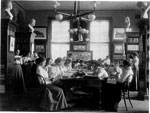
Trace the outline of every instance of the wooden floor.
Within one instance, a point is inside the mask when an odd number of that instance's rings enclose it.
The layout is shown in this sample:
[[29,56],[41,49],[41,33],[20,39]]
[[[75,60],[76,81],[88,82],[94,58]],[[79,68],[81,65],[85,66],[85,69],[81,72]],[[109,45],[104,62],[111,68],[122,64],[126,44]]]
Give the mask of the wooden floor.
[[[28,111],[26,112],[33,111],[41,111],[45,112],[37,106],[39,106],[39,101],[36,90],[34,93],[29,91],[26,94],[18,96],[13,93],[9,92],[8,94],[0,94],[0,111]],[[149,100],[148,98],[143,101],[144,100],[137,100],[137,92],[130,92],[131,97],[134,108],[131,107],[128,101],[127,100],[128,111],[126,111],[123,99],[121,101],[119,104],[118,113],[148,113],[149,111]],[[103,112],[107,112],[97,108],[92,108],[83,104],[77,105],[70,104],[70,107],[66,109],[60,111],[63,112],[85,112],[89,113],[94,112],[94,113],[96,112],[100,113]]]

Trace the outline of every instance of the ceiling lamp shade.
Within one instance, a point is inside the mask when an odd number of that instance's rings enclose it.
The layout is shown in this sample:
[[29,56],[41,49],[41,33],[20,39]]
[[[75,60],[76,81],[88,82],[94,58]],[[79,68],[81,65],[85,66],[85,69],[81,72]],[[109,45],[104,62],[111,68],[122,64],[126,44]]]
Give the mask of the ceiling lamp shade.
[[137,7],[141,9],[145,9],[147,6],[147,2],[137,2]]
[[96,16],[93,14],[89,14],[88,16],[88,20],[91,21],[95,20]]
[[[93,7],[93,10],[83,13],[80,13],[80,1],[74,1],[74,13],[71,13],[71,14],[58,11],[57,10],[58,6],[60,6],[60,3],[57,1],[56,0],[54,6],[53,4],[55,12],[58,14],[62,14],[62,15],[66,16],[65,19],[66,20],[75,20],[79,18],[81,18],[88,21],[90,20],[91,21],[95,19],[97,17],[93,14],[95,11],[98,3],[99,4],[101,3],[99,2],[93,1],[92,3]],[[88,15],[89,15],[89,19],[83,17],[87,15]]]
[[86,28],[82,28],[76,29],[78,28],[73,28],[68,30],[69,32],[69,33],[73,34],[79,32],[77,33],[88,34],[89,32],[89,30],[84,29]]
[[61,14],[57,14],[55,17],[57,21],[61,21],[63,19],[63,15]]

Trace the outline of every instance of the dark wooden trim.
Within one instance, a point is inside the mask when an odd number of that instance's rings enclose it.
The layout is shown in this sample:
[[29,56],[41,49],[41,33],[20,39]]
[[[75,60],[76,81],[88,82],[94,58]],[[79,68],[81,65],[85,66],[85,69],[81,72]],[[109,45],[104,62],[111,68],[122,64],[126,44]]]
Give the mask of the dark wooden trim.
[[14,0],[13,2],[15,3],[24,10],[28,10],[26,9],[20,5],[17,1]]

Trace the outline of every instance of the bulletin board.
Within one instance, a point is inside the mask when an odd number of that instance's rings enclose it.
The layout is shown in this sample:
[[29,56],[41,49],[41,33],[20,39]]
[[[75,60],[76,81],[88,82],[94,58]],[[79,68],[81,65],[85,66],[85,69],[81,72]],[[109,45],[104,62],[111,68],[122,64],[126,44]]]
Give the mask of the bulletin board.
[[72,60],[75,61],[78,59],[86,61],[92,60],[93,55],[92,52],[93,51],[89,51],[79,52],[81,51],[75,52],[71,51],[67,51],[67,55],[71,53],[72,55]]

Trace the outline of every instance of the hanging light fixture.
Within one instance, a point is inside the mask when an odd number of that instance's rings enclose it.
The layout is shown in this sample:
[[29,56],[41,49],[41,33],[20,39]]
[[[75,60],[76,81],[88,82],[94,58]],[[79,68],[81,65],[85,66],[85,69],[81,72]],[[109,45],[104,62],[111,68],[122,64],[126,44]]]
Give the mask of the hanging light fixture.
[[[60,4],[57,0],[54,5],[53,4],[56,13],[57,13],[55,17],[57,19],[55,20],[62,21],[63,17],[63,15],[68,17],[65,18],[65,20],[68,20],[80,18],[82,17],[83,20],[91,21],[95,20],[96,16],[94,13],[96,9],[98,3],[99,4],[101,3],[99,2],[94,1],[91,3],[93,6],[93,10],[82,14],[79,13],[80,11],[79,12],[80,8],[79,10],[80,6],[80,1],[74,1],[74,14],[70,14],[58,11],[57,10],[58,6],[60,6]],[[88,15],[88,18],[83,18],[83,16],[86,16],[84,15]]]
[[[86,34],[90,33],[88,32],[90,31],[85,28],[83,28],[80,26],[81,22],[80,24],[81,20],[80,21],[81,18],[78,19],[77,20],[77,28],[72,28],[68,30],[70,34],[78,34],[78,41],[83,41],[83,36],[81,35]],[[72,41],[72,40],[71,39],[71,41]],[[86,41],[87,41],[87,40],[86,39]]]
[[95,20],[96,16],[93,14],[89,14],[88,16],[88,20],[91,21]]
[[55,14],[55,18],[57,21],[61,21],[63,19],[63,15],[61,14],[57,14],[56,16]]
[[[67,17],[64,18],[64,20],[72,20],[77,21],[77,28],[72,28],[68,30],[70,34],[76,34],[78,35],[78,39],[79,41],[83,41],[83,37],[82,34],[88,34],[89,32],[90,31],[85,28],[82,28],[80,24],[81,24],[80,21],[83,20],[87,21],[91,21],[95,20],[96,16],[94,13],[96,9],[97,5],[98,4],[101,2],[97,2],[95,1],[91,2],[91,5],[93,5],[93,10],[91,11],[80,14],[80,1],[74,1],[74,13],[72,14],[65,13],[58,11],[57,10],[58,6],[60,6],[60,3],[56,1],[54,5],[55,12],[57,13],[55,17],[57,19],[55,20],[62,21],[63,19],[63,15]],[[70,41],[73,41],[73,38],[70,38]],[[85,16],[88,15],[87,18],[82,17]],[[89,41],[88,37],[87,39],[86,37],[86,41]]]

